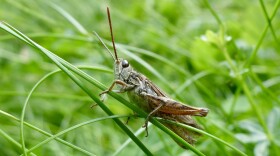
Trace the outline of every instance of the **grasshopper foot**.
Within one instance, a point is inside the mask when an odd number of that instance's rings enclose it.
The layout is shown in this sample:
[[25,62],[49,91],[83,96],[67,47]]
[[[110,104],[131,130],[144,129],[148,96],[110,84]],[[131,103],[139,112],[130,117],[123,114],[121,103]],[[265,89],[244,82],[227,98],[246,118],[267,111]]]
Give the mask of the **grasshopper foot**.
[[141,127],[145,128],[146,133],[145,137],[148,137],[149,133],[148,132],[148,122],[144,122],[146,123]]
[[101,97],[108,93],[109,91],[110,90],[106,90],[102,92],[98,95]]
[[[104,102],[106,97],[106,93],[109,91],[105,91],[99,94],[101,102]],[[99,104],[95,103],[91,105],[91,108],[93,108],[97,106]]]

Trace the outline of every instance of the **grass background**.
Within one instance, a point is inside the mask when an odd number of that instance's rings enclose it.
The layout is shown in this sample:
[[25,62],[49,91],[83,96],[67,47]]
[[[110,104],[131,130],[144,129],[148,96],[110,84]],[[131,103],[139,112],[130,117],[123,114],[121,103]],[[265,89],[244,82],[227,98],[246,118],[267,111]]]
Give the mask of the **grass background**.
[[[123,1],[52,1],[48,2],[40,1],[1,1],[0,10],[0,20],[8,23],[22,32],[44,47],[76,66],[86,66],[85,72],[107,86],[113,81],[113,62],[111,58],[91,32],[96,31],[102,38],[110,40],[110,36],[105,7],[110,6],[113,25],[119,56],[128,59],[134,68],[148,77],[173,98],[195,106],[206,107],[211,110],[206,118],[196,117],[197,121],[203,126],[205,131],[225,141],[249,155],[274,155],[279,153],[280,140],[279,135],[280,120],[279,97],[280,65],[279,48],[279,13],[277,12],[279,1],[248,1],[243,2],[233,1],[175,1],[135,1],[131,2]],[[27,96],[31,89],[42,77],[58,68],[53,62],[33,48],[4,31],[0,30],[0,37],[0,135],[0,155],[18,155],[23,153],[21,148],[20,125],[17,119],[21,117],[23,106]],[[60,72],[45,79],[35,91],[29,101],[26,110],[24,121],[51,134],[55,134],[74,125],[93,119],[99,119],[107,116],[100,107],[89,108],[94,102],[64,73]],[[130,138],[110,119],[84,126],[63,134],[60,138],[81,148],[77,149],[53,140],[32,152],[37,155],[86,155],[87,152],[81,152],[82,149],[97,155],[110,155],[119,150],[125,141]],[[190,150],[183,150],[165,133],[155,126],[149,128],[150,135],[146,138],[143,132],[138,137],[149,150],[155,155],[196,155]],[[195,148],[207,155],[237,155],[236,151],[229,148],[223,143],[218,142],[205,135],[199,138]],[[29,149],[48,138],[32,128],[24,127],[25,146]],[[130,115],[132,111],[113,98],[109,96],[105,103],[111,111],[118,115]],[[145,155],[134,142],[130,142],[118,155]],[[131,118],[128,127],[134,132],[140,129],[144,122],[143,118]],[[83,81],[91,90],[93,94],[98,95],[102,90],[87,82]],[[82,28],[69,21],[65,12],[75,18]],[[125,118],[120,119],[125,122]]]

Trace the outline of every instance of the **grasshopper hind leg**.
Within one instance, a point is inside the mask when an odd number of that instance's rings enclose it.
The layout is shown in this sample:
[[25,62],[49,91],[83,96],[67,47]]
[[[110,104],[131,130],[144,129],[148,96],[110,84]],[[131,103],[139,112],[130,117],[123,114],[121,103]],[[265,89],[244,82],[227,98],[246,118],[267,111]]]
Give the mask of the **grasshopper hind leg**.
[[159,109],[165,104],[161,104],[151,112],[149,113],[147,117],[143,126],[141,127],[145,128],[146,134],[145,138],[146,137],[148,136],[148,123],[150,119],[153,115],[159,111]]

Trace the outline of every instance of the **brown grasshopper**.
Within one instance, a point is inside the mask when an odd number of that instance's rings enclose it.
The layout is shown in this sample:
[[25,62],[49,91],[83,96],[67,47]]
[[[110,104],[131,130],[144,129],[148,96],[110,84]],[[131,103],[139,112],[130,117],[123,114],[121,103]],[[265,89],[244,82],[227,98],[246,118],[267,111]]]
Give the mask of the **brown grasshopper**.
[[[170,98],[164,93],[153,83],[142,74],[137,72],[132,68],[127,60],[120,58],[118,58],[115,45],[113,34],[109,8],[107,8],[107,11],[112,41],[114,52],[114,57],[113,55],[102,41],[96,33],[97,36],[110,53],[114,60],[114,71],[115,79],[109,89],[101,93],[100,96],[107,93],[113,89],[116,84],[120,86],[121,88],[115,92],[121,93],[126,92],[131,102],[135,103],[142,109],[146,112],[149,113],[144,125],[142,126],[146,128],[147,136],[148,134],[147,125],[149,120],[151,116],[162,117],[160,118],[171,120],[191,126],[196,128],[200,128],[196,123],[190,116],[200,116],[205,117],[208,113],[209,110],[206,108],[199,108],[186,105],[176,101]],[[167,123],[162,123],[167,127],[181,137],[186,141],[192,145],[195,141],[193,137],[196,133],[175,125]],[[186,148],[181,145],[179,144],[181,147]]]

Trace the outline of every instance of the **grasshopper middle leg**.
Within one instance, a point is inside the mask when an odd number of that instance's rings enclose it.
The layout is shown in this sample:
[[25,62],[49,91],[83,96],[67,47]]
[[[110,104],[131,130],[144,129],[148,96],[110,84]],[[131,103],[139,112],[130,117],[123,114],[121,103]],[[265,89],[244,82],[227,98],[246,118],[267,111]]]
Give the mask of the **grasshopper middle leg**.
[[148,135],[148,122],[152,116],[153,115],[157,112],[158,112],[158,111],[164,104],[163,103],[161,104],[151,112],[149,113],[147,117],[143,126],[141,127],[145,128],[146,132],[146,136],[145,137],[149,136]]

